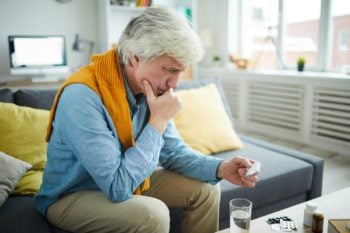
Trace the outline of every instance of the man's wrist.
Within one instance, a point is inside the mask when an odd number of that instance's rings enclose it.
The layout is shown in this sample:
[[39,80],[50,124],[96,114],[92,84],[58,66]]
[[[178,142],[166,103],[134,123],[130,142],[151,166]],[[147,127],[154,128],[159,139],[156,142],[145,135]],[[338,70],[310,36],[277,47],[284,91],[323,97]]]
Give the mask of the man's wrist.
[[164,130],[165,132],[166,127],[166,123],[163,123],[162,121],[154,119],[155,118],[150,118],[149,123],[150,124],[161,134],[163,134]]

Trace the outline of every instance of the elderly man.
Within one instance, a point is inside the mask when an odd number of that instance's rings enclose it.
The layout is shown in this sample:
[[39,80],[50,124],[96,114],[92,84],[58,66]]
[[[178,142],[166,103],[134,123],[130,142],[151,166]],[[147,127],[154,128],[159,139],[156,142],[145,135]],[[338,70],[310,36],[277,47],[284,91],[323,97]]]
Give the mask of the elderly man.
[[198,37],[186,21],[173,10],[163,7],[150,7],[140,16],[130,21],[118,42],[118,48],[92,58],[92,62],[69,77],[57,94],[51,114],[47,137],[48,143],[47,160],[41,188],[35,199],[39,211],[52,223],[62,229],[72,232],[169,232],[170,217],[168,207],[180,207],[184,209],[183,232],[215,232],[218,228],[218,216],[220,192],[217,182],[221,179],[226,179],[235,184],[250,187],[254,186],[257,179],[256,175],[245,177],[246,169],[252,166],[252,161],[239,156],[227,162],[210,156],[204,156],[188,147],[179,136],[171,119],[181,108],[181,103],[173,91],[179,83],[179,75],[187,66],[200,60],[204,54]]

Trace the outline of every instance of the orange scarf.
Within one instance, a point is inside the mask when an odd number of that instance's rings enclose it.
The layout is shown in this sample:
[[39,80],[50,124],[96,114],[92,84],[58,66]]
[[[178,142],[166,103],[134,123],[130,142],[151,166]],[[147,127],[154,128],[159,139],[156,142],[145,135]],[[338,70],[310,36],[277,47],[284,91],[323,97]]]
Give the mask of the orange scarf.
[[[58,101],[65,87],[71,84],[78,83],[87,85],[98,94],[111,117],[122,145],[126,149],[135,145],[132,128],[132,123],[130,115],[130,111],[126,95],[123,78],[118,55],[115,50],[110,50],[103,54],[92,56],[92,63],[84,67],[69,77],[59,89],[54,101],[50,114],[49,123],[47,129],[46,141],[49,141],[52,131],[52,123],[54,119]],[[134,194],[140,195],[142,191],[148,190],[150,186],[150,182],[149,178],[146,178],[142,185],[136,189]]]

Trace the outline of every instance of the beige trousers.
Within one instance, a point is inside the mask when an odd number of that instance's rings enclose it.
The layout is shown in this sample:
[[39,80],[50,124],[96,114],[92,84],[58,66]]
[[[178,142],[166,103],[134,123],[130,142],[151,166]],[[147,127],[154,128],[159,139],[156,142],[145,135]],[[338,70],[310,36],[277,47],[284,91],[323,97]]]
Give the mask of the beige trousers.
[[50,206],[47,212],[47,219],[53,224],[62,229],[72,232],[97,232],[95,233],[120,232],[165,233],[169,232],[170,220],[168,207],[180,207],[184,209],[184,217],[182,227],[182,233],[212,233],[218,230],[218,223],[220,192],[219,184],[212,185],[195,180],[165,169],[158,169],[151,175],[151,188],[140,196],[134,196],[129,200],[119,203],[113,203],[108,200],[102,192],[96,190],[82,191],[67,195]]

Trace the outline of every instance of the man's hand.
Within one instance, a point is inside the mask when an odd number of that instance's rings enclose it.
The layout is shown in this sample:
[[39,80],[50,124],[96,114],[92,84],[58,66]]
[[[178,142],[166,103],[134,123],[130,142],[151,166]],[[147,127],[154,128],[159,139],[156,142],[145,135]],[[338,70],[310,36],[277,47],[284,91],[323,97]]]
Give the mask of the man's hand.
[[156,96],[153,91],[151,84],[148,81],[144,80],[143,83],[145,90],[146,95],[148,104],[150,111],[150,116],[149,123],[154,127],[161,133],[163,133],[169,120],[180,110],[182,106],[180,101],[178,97],[174,93],[172,88],[168,89],[162,96]]
[[234,184],[245,187],[254,187],[256,182],[258,178],[256,175],[249,176],[245,176],[247,171],[247,168],[249,168],[253,165],[254,161],[245,158],[240,156],[238,156],[228,161],[223,161],[220,165],[217,172],[217,177],[225,179]]

